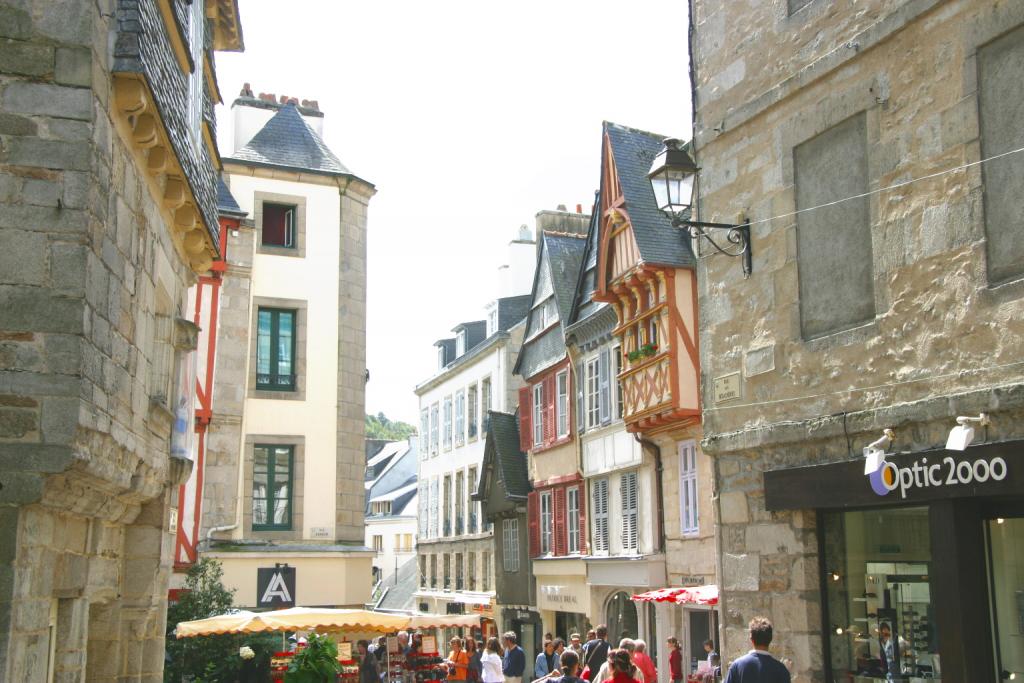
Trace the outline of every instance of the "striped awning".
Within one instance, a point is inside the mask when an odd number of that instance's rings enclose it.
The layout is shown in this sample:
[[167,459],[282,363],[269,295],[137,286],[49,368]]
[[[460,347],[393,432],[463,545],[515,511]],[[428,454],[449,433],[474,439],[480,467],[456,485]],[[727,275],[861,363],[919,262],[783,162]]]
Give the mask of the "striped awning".
[[681,587],[668,587],[633,595],[631,600],[642,602],[661,602],[682,604],[717,605],[719,596],[718,585],[713,585]]

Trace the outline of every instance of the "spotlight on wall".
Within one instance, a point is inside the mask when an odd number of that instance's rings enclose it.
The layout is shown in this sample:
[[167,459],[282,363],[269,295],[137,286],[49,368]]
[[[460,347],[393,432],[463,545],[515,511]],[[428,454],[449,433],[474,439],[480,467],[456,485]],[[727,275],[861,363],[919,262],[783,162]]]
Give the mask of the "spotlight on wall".
[[841,576],[837,571],[833,571],[829,573],[829,577],[833,582],[837,582],[841,580]]
[[883,430],[883,436],[870,444],[863,449],[863,453],[865,458],[865,464],[864,475],[870,475],[875,473],[879,468],[884,460],[886,454],[885,449],[891,444],[895,437],[895,432],[890,428]]
[[987,413],[982,413],[976,417],[966,416],[959,416],[956,418],[957,426],[952,429],[949,434],[946,445],[946,450],[964,451],[974,438],[975,431],[971,424],[977,424],[981,426],[988,426],[991,422]]

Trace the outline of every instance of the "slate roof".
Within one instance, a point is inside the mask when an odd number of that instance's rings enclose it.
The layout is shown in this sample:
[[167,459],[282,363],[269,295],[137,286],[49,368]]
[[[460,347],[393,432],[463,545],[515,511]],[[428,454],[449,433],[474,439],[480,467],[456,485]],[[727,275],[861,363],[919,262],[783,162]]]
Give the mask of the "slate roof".
[[506,331],[513,327],[524,319],[528,314],[532,297],[530,294],[517,296],[500,298],[498,300],[498,329],[502,331]]
[[[532,489],[529,478],[527,466],[527,455],[520,450],[519,429],[519,421],[516,415],[492,411],[488,411],[488,424],[485,436],[486,441],[482,472],[492,471],[502,484],[508,498],[525,499]],[[488,483],[485,476],[481,476],[474,499],[486,499]]]
[[294,104],[289,104],[280,109],[248,143],[227,160],[259,165],[285,168],[330,175],[353,175],[327,146],[319,135],[305,121]]
[[391,611],[404,611],[413,610],[415,601],[414,595],[419,585],[419,573],[417,557],[414,556],[398,567],[397,573],[385,581],[386,592],[374,608]]
[[615,164],[634,234],[643,262],[672,267],[696,267],[696,260],[684,230],[673,227],[669,218],[659,210],[647,175],[655,157],[663,147],[663,142],[668,136],[643,131],[604,121],[603,128],[609,139]]
[[466,338],[464,355],[485,340],[487,336],[486,332],[487,324],[483,319],[479,321],[465,322],[461,323],[451,330],[457,333],[463,329],[466,333]]
[[218,212],[223,215],[229,215],[245,217],[248,213],[241,208],[227,186],[224,182],[222,177],[218,177],[217,182],[217,204]]

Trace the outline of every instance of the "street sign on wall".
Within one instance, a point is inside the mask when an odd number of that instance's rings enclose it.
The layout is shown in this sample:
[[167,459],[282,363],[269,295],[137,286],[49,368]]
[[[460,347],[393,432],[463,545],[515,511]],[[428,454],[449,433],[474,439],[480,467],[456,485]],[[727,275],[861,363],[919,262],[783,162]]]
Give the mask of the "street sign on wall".
[[295,606],[296,576],[296,568],[285,566],[262,568],[257,568],[257,606],[261,608],[281,609]]

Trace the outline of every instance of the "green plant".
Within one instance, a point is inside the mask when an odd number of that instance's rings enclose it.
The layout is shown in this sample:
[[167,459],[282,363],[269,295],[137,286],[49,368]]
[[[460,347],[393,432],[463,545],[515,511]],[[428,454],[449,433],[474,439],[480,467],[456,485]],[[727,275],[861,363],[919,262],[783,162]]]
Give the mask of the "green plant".
[[629,361],[634,362],[638,360],[641,356],[641,352],[638,350],[632,350],[627,355]]
[[658,347],[656,344],[647,343],[640,347],[640,354],[647,357],[653,356],[657,353]]
[[335,680],[336,676],[342,669],[337,659],[338,653],[337,645],[326,635],[310,634],[306,647],[295,654],[284,679],[289,683],[327,683]]

